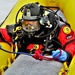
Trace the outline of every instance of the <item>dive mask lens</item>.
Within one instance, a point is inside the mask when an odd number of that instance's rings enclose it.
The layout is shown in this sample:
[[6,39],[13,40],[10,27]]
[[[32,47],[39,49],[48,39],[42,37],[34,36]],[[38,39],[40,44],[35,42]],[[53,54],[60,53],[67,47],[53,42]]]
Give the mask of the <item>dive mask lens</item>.
[[22,25],[24,30],[27,32],[31,32],[38,31],[40,29],[40,25],[39,25],[38,21],[30,21],[28,22],[27,20],[26,23],[25,21],[23,25]]

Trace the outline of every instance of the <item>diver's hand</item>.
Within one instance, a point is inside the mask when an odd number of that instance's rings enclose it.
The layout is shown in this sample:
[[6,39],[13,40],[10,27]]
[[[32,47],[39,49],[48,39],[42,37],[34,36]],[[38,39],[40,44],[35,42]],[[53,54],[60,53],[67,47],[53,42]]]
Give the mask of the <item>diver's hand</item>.
[[[66,61],[68,56],[68,54],[63,50],[61,50],[61,54],[60,55],[60,50],[59,49],[55,51],[52,51],[52,55],[54,59],[55,58],[60,61]],[[59,55],[59,56],[58,57],[58,55]]]
[[37,60],[42,60],[43,58],[42,54],[41,56],[42,52],[41,50],[36,50],[33,56],[33,58],[35,58]]

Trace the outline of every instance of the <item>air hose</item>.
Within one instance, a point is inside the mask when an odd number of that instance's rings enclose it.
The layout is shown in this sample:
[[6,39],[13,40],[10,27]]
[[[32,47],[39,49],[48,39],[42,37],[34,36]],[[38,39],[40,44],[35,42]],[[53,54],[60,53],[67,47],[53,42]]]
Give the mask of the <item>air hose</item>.
[[[24,52],[13,52],[3,49],[1,45],[0,46],[0,50],[1,50],[8,53],[15,54],[22,54],[30,56],[34,57],[32,56],[35,54],[32,54]],[[50,61],[53,60],[58,61],[57,58],[61,55],[62,51],[60,49],[60,54],[55,58],[54,58],[51,56],[46,56],[40,55],[42,56],[42,60]],[[40,60],[40,59],[39,58],[39,60]]]

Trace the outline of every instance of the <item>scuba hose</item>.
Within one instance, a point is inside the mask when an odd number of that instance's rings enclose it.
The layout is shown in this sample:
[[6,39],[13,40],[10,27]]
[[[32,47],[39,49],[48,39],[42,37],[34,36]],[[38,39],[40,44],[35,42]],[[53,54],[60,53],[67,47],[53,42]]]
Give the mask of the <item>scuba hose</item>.
[[[47,56],[39,55],[43,57],[42,58],[41,60],[51,61],[52,60],[60,62],[56,59],[61,55],[62,52],[60,48],[60,54],[56,56],[58,57],[54,58],[51,56]],[[22,54],[30,56],[34,57],[32,56],[35,54],[32,54],[24,52],[13,52],[3,49],[1,45],[0,46],[0,50],[1,50],[8,53],[15,54]],[[39,60],[40,60],[40,59],[39,58]]]
[[3,49],[1,45],[0,46],[0,50],[1,50],[8,53],[15,54],[23,54],[31,56],[34,56],[32,54],[23,52],[13,52]]

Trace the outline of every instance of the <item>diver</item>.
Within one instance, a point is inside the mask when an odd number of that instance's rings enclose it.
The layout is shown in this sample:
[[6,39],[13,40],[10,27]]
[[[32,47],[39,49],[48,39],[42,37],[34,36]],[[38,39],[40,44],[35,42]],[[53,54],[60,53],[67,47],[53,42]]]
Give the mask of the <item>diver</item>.
[[15,51],[15,45],[19,46],[18,47],[18,52],[24,52],[34,54],[33,57],[34,58],[38,60],[43,60],[43,57],[42,56],[50,55],[54,58],[58,59],[57,60],[62,62],[67,61],[69,63],[71,62],[73,55],[74,57],[75,51],[75,37],[74,32],[69,25],[64,23],[60,26],[60,19],[59,15],[57,15],[54,11],[47,8],[43,6],[38,3],[29,3],[24,6],[22,17],[17,23],[10,25],[6,25],[6,28],[0,28],[0,42],[2,42],[2,41],[10,43],[11,41],[14,45],[14,48],[13,48]]

